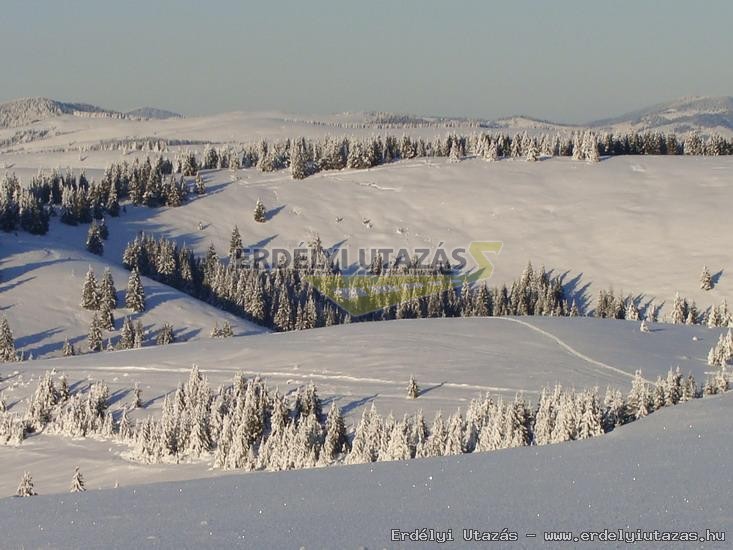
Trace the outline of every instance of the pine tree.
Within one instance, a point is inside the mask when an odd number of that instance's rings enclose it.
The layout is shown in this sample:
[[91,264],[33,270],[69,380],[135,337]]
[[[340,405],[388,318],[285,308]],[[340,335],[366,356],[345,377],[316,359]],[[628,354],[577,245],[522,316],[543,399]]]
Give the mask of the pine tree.
[[99,297],[100,303],[106,303],[111,311],[117,308],[117,302],[116,290],[110,268],[106,268],[99,284]]
[[344,422],[340,408],[332,403],[326,422],[326,434],[321,455],[322,459],[325,463],[329,463],[337,458],[337,457],[344,449],[347,442]]
[[305,141],[302,139],[295,140],[291,145],[290,158],[290,171],[293,179],[303,179],[307,177],[308,173],[307,161],[305,149]]
[[73,345],[72,345],[67,337],[64,342],[62,350],[62,354],[65,358],[66,357],[74,356],[76,353]]
[[125,300],[126,307],[137,313],[145,311],[145,295],[139,272],[137,268],[134,268],[128,280],[128,285]]
[[25,497],[34,496],[38,493],[35,492],[31,474],[26,471],[24,473],[15,495],[19,497]]
[[237,226],[235,225],[231,235],[230,241],[229,252],[229,259],[232,264],[241,257],[243,246],[243,244],[241,236]]
[[111,310],[109,301],[101,301],[99,312],[100,325],[102,329],[110,331],[114,329],[114,317]]
[[234,336],[234,333],[230,323],[228,320],[225,320],[222,327],[221,332],[221,337],[224,338],[228,338]]
[[131,405],[133,409],[142,407],[142,390],[137,382],[136,382],[133,389],[132,405]]
[[195,179],[195,193],[200,196],[206,194],[206,187],[203,179],[200,173],[197,173]]
[[156,338],[156,345],[165,345],[170,344],[175,342],[175,338],[173,329],[172,325],[168,323],[164,323],[164,324]]
[[700,278],[700,288],[703,290],[708,291],[713,288],[712,276],[708,270],[707,266],[703,266],[702,272]]
[[142,348],[144,343],[145,335],[144,327],[143,327],[142,323],[139,319],[134,326],[134,330],[133,347],[136,349]]
[[410,399],[415,399],[419,396],[420,392],[419,388],[413,375],[411,375],[408,385],[407,396]]
[[135,331],[131,320],[126,316],[123,321],[120,338],[118,345],[120,349],[131,349],[134,347],[135,339]]
[[95,311],[92,321],[90,325],[88,336],[88,343],[89,351],[93,352],[97,352],[102,350],[102,329],[98,314]]
[[484,152],[484,159],[490,162],[498,161],[499,157],[497,143],[496,139],[492,139],[491,142]]
[[0,362],[13,362],[18,359],[15,347],[14,338],[8,322],[4,316],[0,322]]
[[673,306],[671,321],[674,324],[684,324],[686,317],[686,313],[683,299],[680,297],[679,292],[677,292],[674,299]]
[[86,241],[86,249],[90,252],[97,255],[102,255],[104,248],[103,241],[99,226],[96,222],[92,222],[89,228]]
[[81,306],[85,309],[92,310],[97,310],[99,307],[99,293],[96,279],[92,267],[90,266],[87,272],[83,286]]
[[531,139],[527,150],[525,159],[529,162],[534,162],[539,160],[539,151],[533,139]]
[[85,484],[83,477],[78,466],[76,466],[74,472],[70,488],[70,493],[82,492],[86,491]]
[[266,222],[266,210],[264,204],[258,198],[254,212],[254,221],[259,222],[257,223],[262,223]]

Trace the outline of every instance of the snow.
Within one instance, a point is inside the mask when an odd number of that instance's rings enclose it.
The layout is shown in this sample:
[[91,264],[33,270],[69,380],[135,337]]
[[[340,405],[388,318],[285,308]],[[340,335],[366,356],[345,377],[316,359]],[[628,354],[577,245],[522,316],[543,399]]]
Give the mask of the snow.
[[[728,531],[733,529],[729,490],[733,479],[728,459],[733,451],[728,419],[733,412],[733,395],[727,394],[665,409],[605,436],[571,443],[442,458],[285,472],[229,475],[212,479],[172,482],[83,493],[0,499],[0,523],[6,547],[94,548],[102,539],[120,548],[149,547],[347,548],[366,547],[464,547],[462,529],[518,532],[518,547],[544,547],[543,532],[594,530]],[[455,541],[446,545],[391,542],[391,529],[410,531],[423,528],[444,531],[452,528]],[[685,547],[724,548],[725,542],[681,544]],[[648,548],[669,548],[671,543],[644,543]],[[594,547],[587,542],[575,542],[562,547]],[[527,532],[539,535],[534,540],[526,537]]]
[[[259,376],[286,393],[313,380],[325,404],[336,402],[352,427],[365,407],[374,402],[381,413],[450,413],[485,392],[511,397],[520,392],[534,402],[541,387],[558,383],[579,389],[611,385],[626,392],[637,368],[651,381],[677,366],[704,382],[707,354],[724,329],[656,324],[645,334],[637,321],[548,317],[432,319],[363,323],[275,335],[151,280],[144,279],[148,308],[137,317],[153,332],[169,321],[184,344],[58,358],[65,338],[84,348],[92,313],[79,308],[83,279],[90,264],[98,277],[110,266],[121,304],[129,273],[120,265],[123,247],[140,231],[164,235],[203,253],[212,242],[223,256],[236,224],[246,245],[293,248],[318,233],[325,246],[355,251],[359,248],[467,247],[471,241],[504,241],[490,285],[515,280],[529,260],[563,275],[566,289],[586,311],[593,308],[600,288],[633,294],[642,307],[654,301],[666,315],[676,291],[703,309],[733,298],[733,283],[728,276],[732,157],[616,157],[593,165],[562,158],[538,162],[426,159],[403,161],[367,170],[328,171],[294,182],[287,171],[263,174],[255,170],[202,172],[209,192],[179,208],[133,208],[107,222],[111,233],[102,258],[83,251],[87,226],[68,227],[54,220],[48,236],[0,233],[0,308],[14,331],[17,346],[36,360],[0,366],[0,387],[11,411],[20,411],[45,370],[65,374],[71,386],[100,378],[110,386],[112,411],[120,411],[140,384],[144,408],[132,412],[132,420],[158,415],[163,399],[196,363],[213,387],[229,383],[236,372]],[[210,469],[210,462],[144,465],[126,460],[122,444],[91,439],[72,440],[46,434],[34,435],[17,447],[0,446],[0,496],[13,495],[24,470],[31,471],[39,497],[0,500],[2,547],[96,547],[103,540],[117,547],[393,547],[388,529],[453,528],[459,542],[462,528],[520,531],[520,547],[542,545],[523,534],[548,529],[731,529],[729,424],[733,395],[698,400],[670,408],[593,440],[472,455],[292,472],[229,475]],[[64,115],[31,125],[56,135],[0,153],[0,166],[28,181],[39,169],[72,168],[98,179],[109,162],[138,157],[145,153],[48,151],[131,136],[223,142],[334,134],[373,135],[374,129],[347,130],[295,121],[281,113],[239,113],[195,118],[156,120],[93,119]],[[208,338],[212,326],[228,319],[238,337],[222,340]],[[76,465],[80,467],[89,492],[66,495]],[[699,273],[707,264],[716,283],[711,291],[700,290]],[[255,223],[252,213],[259,198],[269,211],[267,223]],[[411,374],[423,392],[416,400],[405,398]],[[446,129],[422,128],[408,133],[444,134]],[[118,329],[126,309],[114,311]],[[0,131],[0,140],[12,135],[16,129]]]
[[[699,327],[655,325],[655,333],[641,334],[637,322],[580,318],[491,318],[408,320],[344,325],[307,331],[237,337],[224,340],[202,338],[194,342],[116,352],[105,352],[68,358],[39,360],[5,366],[3,388],[11,411],[25,409],[24,399],[32,393],[44,372],[53,369],[66,375],[70,385],[92,379],[105,380],[113,397],[112,410],[117,411],[130,402],[135,384],[141,384],[145,408],[133,411],[132,419],[159,414],[164,396],[185,380],[192,365],[196,363],[213,387],[229,383],[239,370],[249,377],[257,375],[286,393],[313,380],[326,406],[333,401],[343,410],[348,425],[355,425],[363,409],[374,402],[381,413],[395,412],[396,417],[422,410],[428,420],[440,409],[446,415],[486,392],[511,398],[520,391],[535,403],[541,387],[558,383],[579,389],[598,386],[602,394],[608,384],[627,393],[635,370],[642,367],[645,377],[652,380],[679,365],[684,375],[691,371],[700,384],[705,379],[707,351],[721,331]],[[66,491],[73,468],[83,456],[82,469],[89,489],[109,488],[116,481],[123,485],[212,475],[209,462],[183,466],[139,466],[120,457],[125,448],[112,443],[87,440],[72,441],[41,434],[25,440],[20,448],[0,447],[0,495],[12,494],[24,468],[32,468],[37,487],[43,493]],[[423,392],[416,400],[405,398],[411,373]]]
[[3,314],[7,317],[16,340],[16,348],[35,358],[60,354],[66,337],[76,348],[86,351],[87,345],[86,338],[94,312],[85,310],[80,307],[84,278],[91,265],[99,281],[107,265],[111,268],[120,307],[113,311],[117,332],[104,332],[104,346],[111,335],[116,343],[125,314],[133,321],[140,319],[148,333],[149,342],[166,321],[173,324],[176,337],[180,340],[207,338],[215,323],[229,320],[236,334],[254,334],[267,330],[201,302],[158,282],[143,277],[147,310],[139,315],[124,308],[124,295],[130,273],[121,266],[121,255],[111,258],[108,252],[101,258],[83,251],[85,227],[71,228],[56,222],[47,236],[33,236],[21,231],[16,235],[3,235],[3,257],[0,261],[0,292]]

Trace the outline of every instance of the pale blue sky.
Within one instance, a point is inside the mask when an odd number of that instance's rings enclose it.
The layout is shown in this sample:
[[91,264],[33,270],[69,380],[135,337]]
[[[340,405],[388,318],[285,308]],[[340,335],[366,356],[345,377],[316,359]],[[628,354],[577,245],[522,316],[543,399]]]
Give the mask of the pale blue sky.
[[733,95],[733,2],[729,0],[665,0],[450,1],[408,0],[321,1],[151,0],[3,0],[0,10],[0,101],[26,96],[44,96],[65,100],[83,101],[123,111],[146,104],[192,115],[226,111],[275,109],[303,113],[373,110],[494,117],[518,113],[570,122],[599,118],[685,95]]

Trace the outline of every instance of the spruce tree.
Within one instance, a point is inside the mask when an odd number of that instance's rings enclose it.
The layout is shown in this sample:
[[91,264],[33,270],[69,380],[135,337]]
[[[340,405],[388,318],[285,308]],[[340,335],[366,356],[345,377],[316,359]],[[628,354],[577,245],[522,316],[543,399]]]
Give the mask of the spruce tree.
[[99,299],[101,303],[106,303],[110,310],[116,309],[117,303],[116,290],[110,268],[106,268],[99,284]]
[[243,244],[241,236],[237,226],[235,225],[231,235],[229,249],[229,259],[232,264],[241,257],[242,250],[243,248]]
[[97,310],[99,307],[99,292],[95,275],[91,265],[87,272],[83,285],[81,306],[85,309],[92,310]]
[[13,362],[17,360],[17,354],[15,348],[14,338],[8,322],[4,316],[0,322],[0,362]]
[[82,492],[86,491],[85,484],[83,477],[78,466],[76,466],[74,472],[70,488],[70,493]]
[[133,348],[138,349],[143,347],[144,343],[145,335],[144,328],[141,321],[139,319],[135,324],[134,329]]
[[411,374],[408,385],[407,396],[410,399],[416,399],[419,395],[420,391],[415,379]]
[[707,266],[703,266],[702,272],[700,278],[700,288],[703,290],[708,291],[713,288],[713,284],[711,275],[708,270]]
[[114,317],[108,301],[101,301],[99,311],[99,315],[100,325],[102,329],[110,331],[114,330]]
[[206,187],[203,179],[200,173],[197,173],[195,179],[195,193],[200,196],[206,194]]
[[35,492],[31,474],[26,471],[24,473],[15,495],[19,497],[25,497],[34,496],[38,493]]
[[120,338],[118,345],[119,349],[133,349],[135,342],[135,331],[131,320],[126,316],[123,321]]
[[102,328],[98,314],[95,311],[92,321],[90,325],[88,336],[88,343],[89,351],[93,352],[97,352],[102,350]]
[[128,285],[125,300],[126,307],[137,313],[143,312],[145,309],[145,295],[139,272],[137,268],[134,268],[128,280]]
[[64,342],[62,350],[62,354],[65,358],[66,357],[74,356],[76,353],[73,345],[72,345],[67,337]]
[[258,198],[254,212],[254,220],[259,223],[263,223],[266,222],[266,212],[265,207],[261,200]]
[[172,325],[168,323],[164,323],[156,338],[156,345],[165,345],[170,344],[175,342],[175,338],[173,329]]
[[302,138],[292,142],[290,149],[290,171],[293,179],[302,179],[306,178],[308,174],[307,165],[307,161],[305,149],[305,142]]
[[224,338],[228,338],[234,336],[234,333],[232,328],[231,325],[228,320],[225,320],[222,326],[221,333],[221,337]]
[[90,252],[97,255],[102,255],[104,248],[103,241],[99,226],[96,222],[92,222],[89,228],[86,241],[86,249]]

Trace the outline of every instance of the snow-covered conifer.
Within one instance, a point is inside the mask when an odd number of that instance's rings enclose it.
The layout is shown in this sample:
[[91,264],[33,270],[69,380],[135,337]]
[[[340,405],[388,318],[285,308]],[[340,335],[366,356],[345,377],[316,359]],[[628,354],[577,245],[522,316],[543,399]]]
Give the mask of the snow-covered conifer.
[[703,266],[702,272],[700,276],[700,289],[707,291],[713,289],[713,284],[712,277],[707,267],[708,266]]
[[126,307],[137,313],[143,312],[145,309],[145,295],[144,290],[138,269],[134,268],[129,276],[125,300]]
[[97,352],[102,350],[102,326],[98,314],[95,312],[89,327],[88,338],[88,347],[90,352]]
[[230,239],[229,252],[229,257],[230,263],[234,263],[241,257],[243,246],[243,242],[239,231],[237,226],[235,225],[232,231]]
[[141,321],[139,320],[135,323],[134,327],[133,348],[138,349],[143,347],[145,337],[145,333],[144,328]]
[[254,221],[259,222],[257,223],[262,223],[266,222],[266,210],[264,205],[260,199],[258,199],[254,211]]
[[13,334],[8,323],[7,318],[3,317],[0,323],[0,362],[12,362],[17,360],[17,354],[16,352]]
[[24,473],[16,493],[16,496],[21,497],[35,496],[37,493],[35,492],[31,474],[26,471]]
[[93,221],[90,225],[87,235],[86,244],[86,249],[90,252],[97,255],[103,255],[104,247],[102,236],[99,225]]
[[168,323],[164,323],[156,338],[156,345],[165,345],[170,344],[175,342],[175,338],[173,329],[172,325]]
[[407,394],[408,399],[415,399],[419,396],[420,392],[419,388],[415,379],[413,375],[411,375],[408,385]]
[[70,493],[82,492],[86,491],[85,484],[83,477],[78,466],[76,466],[74,472],[70,488]]
[[99,293],[96,279],[92,267],[90,266],[85,277],[83,285],[81,306],[86,309],[91,310],[96,310],[99,306]]

